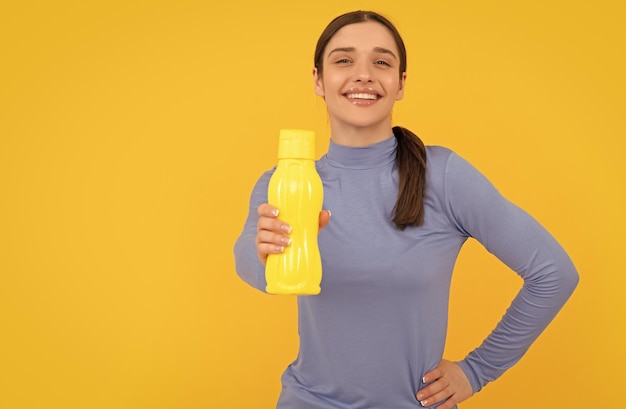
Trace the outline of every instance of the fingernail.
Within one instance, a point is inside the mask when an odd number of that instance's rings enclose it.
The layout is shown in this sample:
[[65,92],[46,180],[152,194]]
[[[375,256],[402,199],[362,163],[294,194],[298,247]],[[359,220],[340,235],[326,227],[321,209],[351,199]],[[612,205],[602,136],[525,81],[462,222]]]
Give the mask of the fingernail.
[[276,251],[279,252],[283,252],[284,250],[284,246],[276,246]]
[[292,229],[291,226],[287,225],[282,225],[280,229],[286,233],[290,233]]
[[281,239],[281,242],[286,245],[289,245],[291,242],[291,238],[285,237]]
[[332,214],[330,210],[326,210],[328,211],[329,219],[332,215]]
[[427,383],[426,377],[423,377],[422,379],[423,383]]
[[425,407],[427,406],[427,402],[425,399],[424,401],[420,401],[420,404]]
[[278,216],[279,212],[279,210],[277,209],[273,209],[271,213],[272,213],[273,216]]

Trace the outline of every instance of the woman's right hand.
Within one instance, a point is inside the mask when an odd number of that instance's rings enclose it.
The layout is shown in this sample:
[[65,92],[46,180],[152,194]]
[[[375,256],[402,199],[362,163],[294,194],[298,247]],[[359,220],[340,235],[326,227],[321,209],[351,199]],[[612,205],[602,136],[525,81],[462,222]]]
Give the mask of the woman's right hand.
[[[284,251],[285,246],[289,245],[291,241],[289,234],[291,231],[291,226],[281,221],[278,217],[278,208],[266,203],[259,206],[257,210],[258,215],[256,243],[257,252],[259,259],[265,266],[268,254],[278,254]],[[319,230],[323,228],[329,223],[331,214],[327,209],[320,212],[319,225]]]

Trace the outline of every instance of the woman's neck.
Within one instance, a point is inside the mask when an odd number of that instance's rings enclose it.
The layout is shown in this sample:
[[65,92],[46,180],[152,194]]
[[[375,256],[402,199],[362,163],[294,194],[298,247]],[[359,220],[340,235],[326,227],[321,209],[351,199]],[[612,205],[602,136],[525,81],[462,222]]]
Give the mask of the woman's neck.
[[391,124],[387,123],[372,127],[339,126],[331,123],[331,140],[335,143],[339,145],[356,147],[369,146],[387,139],[393,135]]

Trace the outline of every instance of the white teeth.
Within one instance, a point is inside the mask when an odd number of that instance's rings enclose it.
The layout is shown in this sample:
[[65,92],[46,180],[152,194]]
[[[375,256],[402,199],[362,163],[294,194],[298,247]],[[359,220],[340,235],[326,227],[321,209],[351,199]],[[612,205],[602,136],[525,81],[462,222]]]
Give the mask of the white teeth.
[[347,98],[354,99],[361,99],[374,100],[378,99],[378,96],[373,94],[363,93],[355,93],[351,94],[346,94]]

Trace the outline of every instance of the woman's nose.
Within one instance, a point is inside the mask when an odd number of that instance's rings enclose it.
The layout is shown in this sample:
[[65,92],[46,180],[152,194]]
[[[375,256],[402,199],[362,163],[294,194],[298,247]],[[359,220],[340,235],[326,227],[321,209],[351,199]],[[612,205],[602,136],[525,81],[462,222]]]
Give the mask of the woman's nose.
[[355,81],[360,82],[371,82],[372,80],[372,73],[371,71],[372,67],[368,64],[363,63],[359,64],[355,64],[355,70],[354,74],[355,78]]

